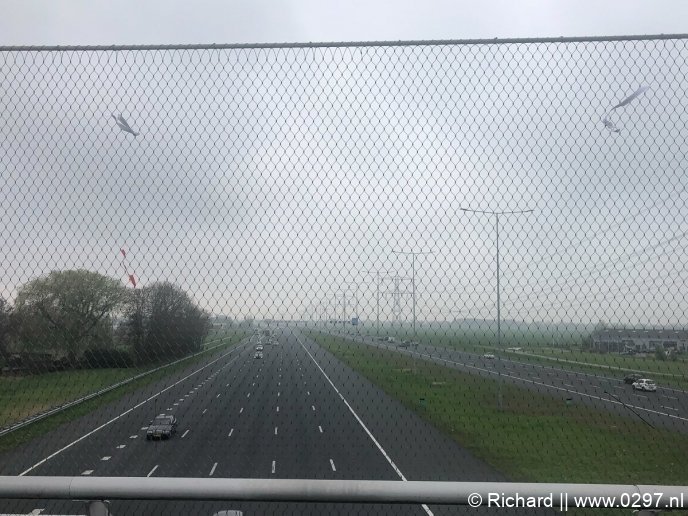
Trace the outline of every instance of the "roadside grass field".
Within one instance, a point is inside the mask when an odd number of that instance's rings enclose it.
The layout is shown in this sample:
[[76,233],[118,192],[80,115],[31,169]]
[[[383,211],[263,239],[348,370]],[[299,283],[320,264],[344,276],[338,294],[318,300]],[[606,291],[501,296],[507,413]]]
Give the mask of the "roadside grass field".
[[497,381],[480,376],[468,374],[391,351],[377,349],[320,333],[310,332],[310,337],[341,360],[476,455],[506,474],[512,481],[539,482],[648,484],[688,485],[688,464],[683,458],[688,451],[688,440],[685,435],[663,429],[652,429],[640,421],[577,404],[567,405],[563,400],[506,384],[502,385],[503,407],[500,411],[497,402]]
[[[161,364],[135,368],[119,368],[63,371],[19,377],[0,377],[0,428],[4,428],[30,416],[79,398],[157,367]],[[0,437],[0,453],[54,429],[61,424],[82,416],[133,391],[174,374],[203,359],[204,353],[189,358],[149,374],[108,392]],[[214,335],[204,343],[204,349],[217,344],[216,351],[236,344],[245,336],[243,332]]]

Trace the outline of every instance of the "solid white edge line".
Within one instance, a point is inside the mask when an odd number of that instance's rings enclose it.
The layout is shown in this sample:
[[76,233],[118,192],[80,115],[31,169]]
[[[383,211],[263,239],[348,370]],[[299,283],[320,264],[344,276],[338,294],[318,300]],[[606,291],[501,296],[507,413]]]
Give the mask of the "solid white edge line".
[[[232,353],[234,351],[247,345],[245,344],[238,346],[211,362],[191,373],[178,381],[155,394],[110,420],[65,446],[32,466],[17,476],[24,476],[33,470],[76,444],[129,413],[147,403],[161,394],[186,380],[199,372]],[[240,357],[235,357],[230,363],[235,361]]]
[[[611,399],[561,387],[542,382],[538,382],[530,379],[512,375],[502,374],[501,376],[512,379],[561,391],[617,405],[624,405],[621,401]],[[470,369],[473,369],[495,375],[500,374],[492,370],[486,369],[447,359],[435,357],[431,355],[411,352],[403,352],[399,351],[400,353],[413,354],[430,358],[433,361],[438,361],[453,364]],[[688,422],[688,418],[685,418],[675,415],[638,406],[625,403],[625,406],[651,413]]]
[[[377,440],[369,430],[364,423],[334,384],[329,377],[301,341],[298,336],[295,335],[297,341],[303,348],[332,387],[367,434],[403,482],[408,480],[406,478]],[[432,512],[426,504],[421,505],[429,516],[434,516]]]

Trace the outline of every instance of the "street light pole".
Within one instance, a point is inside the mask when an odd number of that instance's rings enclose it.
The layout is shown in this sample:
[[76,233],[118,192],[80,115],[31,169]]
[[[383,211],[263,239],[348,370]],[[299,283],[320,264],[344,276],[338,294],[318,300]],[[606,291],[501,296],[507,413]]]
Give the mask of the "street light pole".
[[[461,208],[462,211],[467,212],[487,214],[495,216],[496,239],[496,260],[497,296],[497,349],[501,351],[501,313],[500,290],[500,266],[499,243],[499,215],[532,213],[534,209],[513,211],[498,211],[476,210]],[[500,411],[502,408],[501,370],[497,373],[500,377],[498,384],[498,400]]]

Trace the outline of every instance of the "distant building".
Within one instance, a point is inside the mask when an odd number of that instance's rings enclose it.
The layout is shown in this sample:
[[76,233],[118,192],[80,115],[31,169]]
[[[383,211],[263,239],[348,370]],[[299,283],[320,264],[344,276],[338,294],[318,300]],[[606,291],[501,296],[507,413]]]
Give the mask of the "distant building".
[[601,352],[653,352],[657,349],[684,351],[688,350],[688,331],[682,330],[658,329],[602,329],[595,331],[592,335],[592,349]]

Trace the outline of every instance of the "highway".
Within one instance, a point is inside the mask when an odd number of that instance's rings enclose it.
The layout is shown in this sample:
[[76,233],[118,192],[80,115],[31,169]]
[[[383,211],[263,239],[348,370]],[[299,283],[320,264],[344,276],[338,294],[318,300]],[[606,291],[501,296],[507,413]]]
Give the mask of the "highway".
[[[1,475],[58,475],[262,478],[300,478],[325,479],[498,481],[509,480],[388,396],[296,330],[283,327],[277,330],[277,345],[268,345],[256,334],[233,348],[219,351],[165,381],[158,382],[64,425],[57,431],[0,456]],[[112,514],[210,515],[222,509],[240,509],[246,514],[451,514],[474,513],[476,509],[447,507],[283,503],[279,502],[175,502],[169,501],[111,501]],[[0,502],[0,514],[84,514],[83,502],[14,500]],[[158,413],[172,413],[180,420],[177,435],[168,441],[148,441],[144,438],[148,422]],[[264,346],[264,359],[253,358],[258,339]]]
[[644,420],[650,425],[688,434],[688,394],[684,391],[663,386],[658,378],[658,392],[636,392],[630,385],[624,384],[621,372],[617,377],[574,371],[559,366],[521,361],[516,357],[502,355],[492,359],[486,358],[482,355],[444,347],[438,347],[421,343],[412,347],[400,347],[398,343],[386,343],[372,336],[330,331],[326,333],[383,349],[387,349],[472,374],[482,376],[560,398],[563,404],[567,399],[572,403],[579,403],[605,410],[638,421]]

